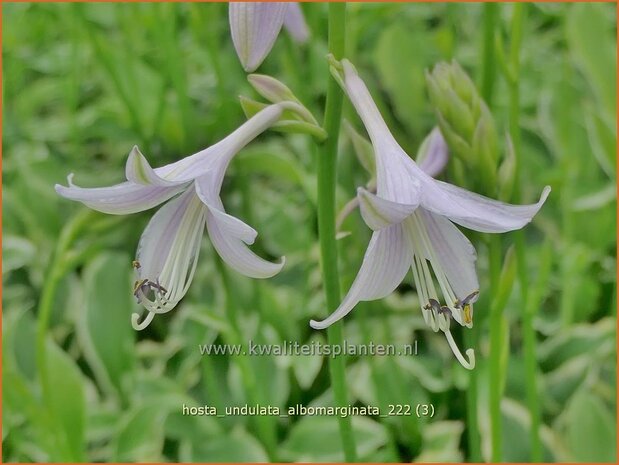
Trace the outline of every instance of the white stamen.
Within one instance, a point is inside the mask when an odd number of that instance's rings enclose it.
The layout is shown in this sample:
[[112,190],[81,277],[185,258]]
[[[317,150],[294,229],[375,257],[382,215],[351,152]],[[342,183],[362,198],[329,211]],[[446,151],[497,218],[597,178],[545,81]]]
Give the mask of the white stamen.
[[155,315],[155,313],[149,311],[140,324],[139,320],[141,316],[137,313],[133,313],[132,316],[131,321],[133,329],[137,331],[140,331],[146,328],[152,321]]
[[475,367],[475,355],[473,349],[467,349],[465,353],[468,359],[467,361],[460,351],[456,344],[450,331],[448,330],[443,332],[453,353],[464,368],[471,370]]
[[[196,270],[200,248],[200,241],[205,224],[206,208],[196,195],[191,199],[186,211],[183,216],[164,263],[158,276],[141,276],[141,272],[149,266],[144,266],[136,270],[139,280],[148,280],[137,291],[139,301],[149,313],[142,323],[137,323],[139,316],[135,313],[132,319],[132,323],[135,329],[144,329],[153,319],[155,315],[167,313],[173,309],[187,292]],[[145,259],[141,259],[144,265],[148,263]]]

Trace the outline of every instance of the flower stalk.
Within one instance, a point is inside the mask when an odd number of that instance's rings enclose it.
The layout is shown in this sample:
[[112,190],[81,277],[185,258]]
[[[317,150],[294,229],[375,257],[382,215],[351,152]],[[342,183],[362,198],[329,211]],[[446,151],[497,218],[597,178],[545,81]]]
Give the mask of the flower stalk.
[[[529,301],[531,296],[528,291],[527,258],[525,241],[522,232],[514,233],[515,241],[518,278],[520,285],[521,299],[526,308],[523,314],[523,334],[525,373],[525,382],[528,408],[531,420],[530,436],[531,444],[531,462],[541,462],[543,458],[540,431],[540,417],[538,393],[536,376],[537,364],[535,330],[533,326],[533,319],[535,315],[535,309]],[[511,38],[509,59],[510,73],[512,80],[508,79],[509,97],[509,128],[510,136],[513,142],[515,158],[514,180],[514,199],[519,201],[521,194],[521,164],[520,160],[521,148],[520,117],[520,88],[519,84],[520,70],[520,50],[523,34],[523,27],[526,15],[526,4],[515,4],[513,13],[511,27]]]
[[[506,342],[504,336],[504,321],[503,308],[497,302],[498,298],[496,297],[490,304],[489,320],[490,330],[489,389],[490,397],[491,456],[493,461],[500,461],[502,446],[501,442],[502,421],[500,409],[504,376],[501,369],[503,351],[503,347]],[[481,82],[481,96],[491,109],[496,72],[494,53],[495,49],[494,42],[496,19],[498,12],[498,5],[490,4],[483,4],[483,30]],[[488,237],[488,252],[490,283],[491,288],[498,289],[501,271],[502,251],[501,237],[492,235]],[[480,454],[479,443],[472,450],[476,455]],[[470,460],[477,461],[482,458],[478,456]],[[494,192],[487,192],[487,194],[494,194]],[[478,383],[476,378],[473,383]]]
[[[318,205],[318,225],[320,244],[322,274],[328,308],[336,308],[340,301],[340,294],[335,219],[335,198],[337,153],[342,111],[343,93],[335,79],[329,75],[323,127],[328,134],[326,140],[319,146],[317,156]],[[345,50],[345,25],[346,3],[329,3],[328,42],[329,52],[339,59],[343,57]],[[348,404],[347,388],[345,380],[345,361],[343,357],[329,358],[329,367],[335,401],[338,406]],[[350,417],[343,418],[338,418],[345,461],[356,462],[356,450]],[[343,341],[342,323],[331,325],[327,333],[329,345],[341,345]]]

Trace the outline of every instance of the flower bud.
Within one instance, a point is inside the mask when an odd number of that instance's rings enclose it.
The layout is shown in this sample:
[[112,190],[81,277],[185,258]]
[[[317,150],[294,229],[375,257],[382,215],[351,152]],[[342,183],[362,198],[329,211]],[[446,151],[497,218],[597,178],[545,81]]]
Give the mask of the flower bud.
[[232,38],[238,56],[244,69],[248,72],[254,71],[262,62],[270,51],[281,29],[288,6],[285,2],[231,2],[229,6],[229,20]]
[[288,87],[278,80],[270,76],[257,74],[252,74],[248,76],[248,81],[259,94],[271,103],[278,103],[286,101],[294,102],[298,104],[299,117],[306,122],[318,126],[318,123],[309,110],[305,107]]
[[[325,131],[320,127],[307,108],[297,101],[284,100],[275,102],[282,105],[284,110],[279,120],[272,125],[272,129],[282,132],[308,134],[321,141],[325,139],[327,135]],[[243,96],[239,96],[241,106],[247,118],[250,118],[260,111],[267,107],[268,105]]]
[[443,62],[436,65],[431,72],[426,72],[426,78],[430,99],[435,109],[441,131],[451,150],[456,156],[462,160],[468,168],[479,175],[478,181],[488,189],[494,189],[498,159],[498,148],[496,128],[492,115],[466,72],[455,62],[447,63]]

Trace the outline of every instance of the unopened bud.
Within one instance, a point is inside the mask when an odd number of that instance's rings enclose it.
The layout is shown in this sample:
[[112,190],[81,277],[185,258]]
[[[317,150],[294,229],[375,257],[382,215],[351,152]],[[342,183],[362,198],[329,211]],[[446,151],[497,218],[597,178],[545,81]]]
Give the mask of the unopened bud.
[[318,123],[309,110],[305,107],[288,87],[280,81],[270,76],[258,74],[250,74],[248,77],[248,81],[259,94],[271,103],[279,103],[285,101],[296,102],[299,106],[299,115],[303,121],[318,126]]
[[452,152],[471,170],[479,174],[479,180],[486,189],[494,189],[498,158],[498,148],[496,128],[492,115],[466,72],[455,62],[447,63],[443,62],[436,65],[431,72],[426,72],[426,78],[430,99],[435,109],[440,129]]

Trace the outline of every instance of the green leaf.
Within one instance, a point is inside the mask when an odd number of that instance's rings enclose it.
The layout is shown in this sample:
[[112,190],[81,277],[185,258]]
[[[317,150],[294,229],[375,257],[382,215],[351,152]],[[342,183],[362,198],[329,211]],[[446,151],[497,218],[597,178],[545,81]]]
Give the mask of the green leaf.
[[[321,370],[324,358],[318,355],[310,355],[306,356],[300,355],[295,355],[291,357],[292,369],[300,387],[304,389],[309,389],[312,385]],[[318,337],[313,337],[305,344],[312,344],[316,341],[319,340]]]
[[566,37],[575,61],[581,69],[593,89],[600,105],[604,105],[612,115],[616,110],[616,44],[613,48],[615,33],[612,19],[616,13],[611,5],[588,3],[575,3],[568,11],[566,23]]
[[587,389],[580,389],[571,400],[566,413],[567,417],[567,442],[575,461],[582,462],[605,462],[616,463],[616,419],[609,413],[613,411]]
[[584,356],[586,358],[598,358],[600,351],[604,351],[604,348],[613,343],[616,323],[613,318],[608,317],[598,321],[594,324],[578,324],[560,332],[540,345],[538,352],[541,365],[545,371],[551,371],[566,362],[573,358]]
[[438,421],[429,423],[422,431],[423,437],[423,446],[421,454],[416,459],[417,462],[462,462],[462,453],[459,449],[460,438],[464,430],[464,424],[460,421]]
[[229,434],[224,436],[214,437],[207,441],[193,443],[191,447],[191,461],[196,462],[205,462],[209,463],[214,462],[230,462],[243,463],[250,462],[259,463],[268,462],[268,456],[259,442],[244,430],[238,429]]
[[600,165],[607,175],[612,179],[616,179],[616,157],[617,137],[615,121],[611,123],[608,118],[604,118],[599,115],[591,105],[585,113],[585,118],[586,126],[593,154]]
[[85,423],[86,413],[84,383],[81,372],[73,360],[55,344],[49,343],[47,347],[47,367],[49,386],[49,392],[48,407],[51,413],[56,429],[56,433],[59,440],[57,446],[61,456],[52,459],[55,460],[75,462],[85,462]]
[[[338,418],[334,416],[305,416],[292,427],[289,435],[281,448],[281,455],[283,459],[300,462],[335,462],[344,460],[343,452],[339,433]],[[356,439],[357,453],[360,459],[374,452],[387,443],[388,439],[387,431],[383,425],[363,417],[352,417],[353,433]]]
[[132,410],[124,418],[114,445],[115,445],[114,461],[121,462],[129,462],[162,461],[161,451],[163,444],[165,419],[168,413],[167,409],[162,409],[155,403],[151,403]]
[[126,393],[130,388],[130,378],[135,361],[135,334],[130,323],[130,318],[133,307],[132,301],[130,267],[131,261],[127,255],[114,253],[99,256],[87,266],[84,273],[86,304],[78,329],[80,338],[83,342],[86,357],[100,383],[108,389],[112,388],[121,393]]
[[31,262],[35,256],[36,252],[35,246],[32,242],[25,238],[14,236],[6,236],[3,238],[2,249],[2,273],[4,274],[27,265]]
[[421,110],[429,108],[425,104],[424,68],[429,65],[428,50],[423,23],[416,21],[414,25],[409,22],[397,22],[384,29],[378,40],[374,53],[376,67],[380,81],[388,93],[400,121],[414,134],[420,134],[423,117],[429,115]]
[[[529,413],[526,408],[522,405],[509,398],[504,398],[501,403],[503,447],[502,456],[503,461],[508,463],[513,462],[526,462],[530,460],[530,418]],[[540,435],[542,440],[543,462],[552,462],[557,460],[557,454],[558,446],[552,441],[552,436],[548,434],[548,429],[543,424],[540,429]]]

